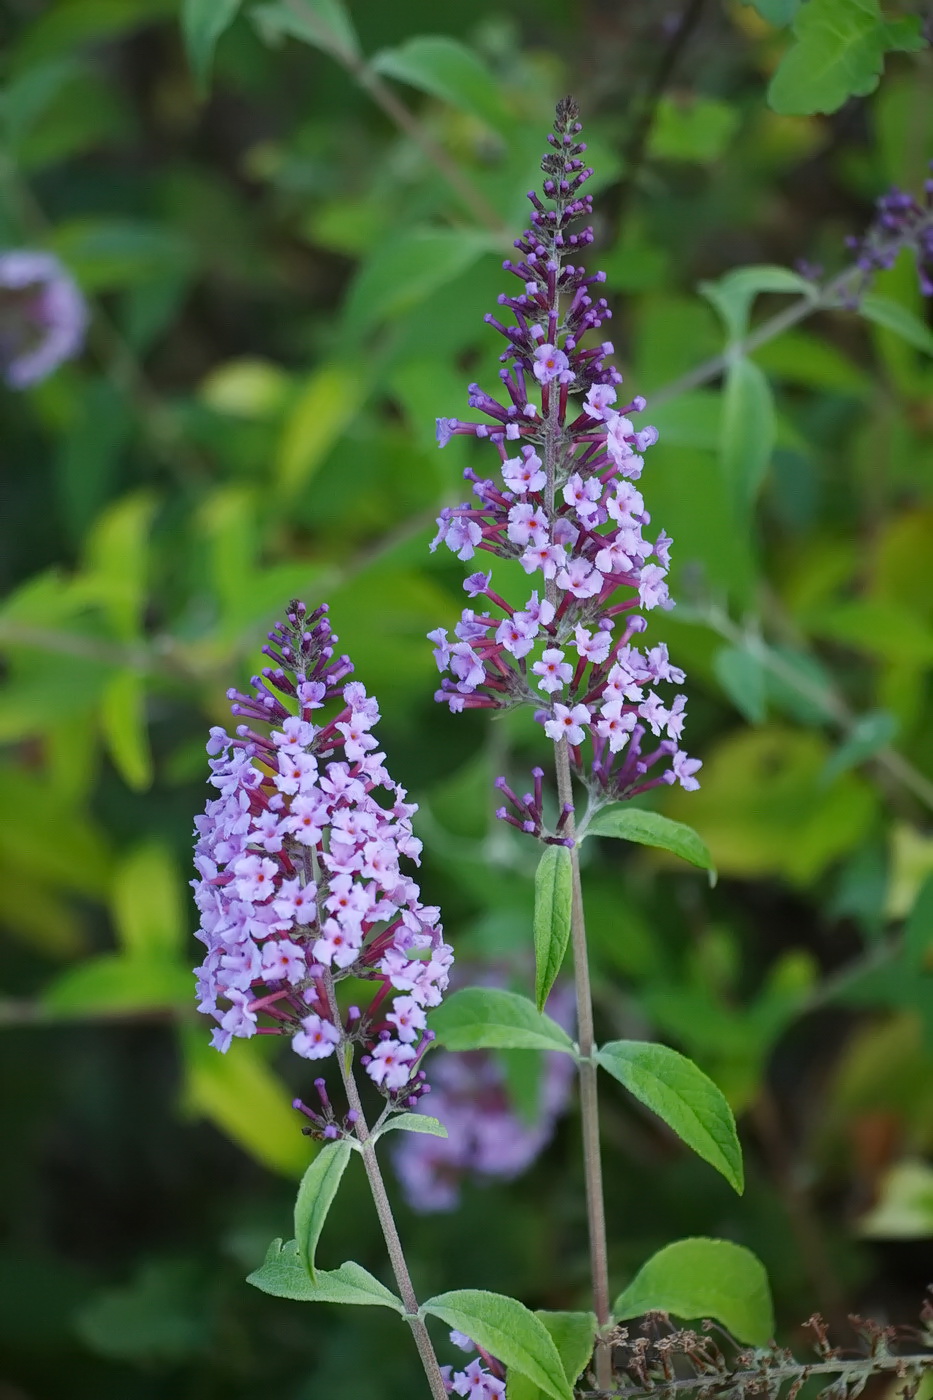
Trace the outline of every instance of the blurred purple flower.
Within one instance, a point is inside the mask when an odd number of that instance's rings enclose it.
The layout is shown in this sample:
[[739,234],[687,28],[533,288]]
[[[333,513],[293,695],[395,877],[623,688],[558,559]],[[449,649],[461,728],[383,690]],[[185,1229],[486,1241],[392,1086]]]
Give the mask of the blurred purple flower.
[[[408,1132],[394,1147],[394,1165],[408,1203],[419,1212],[447,1211],[457,1207],[462,1179],[470,1174],[481,1179],[513,1179],[527,1170],[552,1137],[557,1122],[568,1106],[576,1071],[571,1056],[557,1053],[543,1055],[537,1117],[530,1123],[515,1111],[499,1060],[485,1052],[448,1053],[440,1050],[432,1055],[432,1093],[424,1108],[447,1127],[447,1139]],[[573,1025],[574,992],[571,986],[557,986],[550,996],[548,1014],[570,1032]]]
[[933,178],[925,181],[922,205],[913,195],[893,187],[877,200],[875,218],[862,237],[850,236],[846,241],[849,248],[856,252],[856,263],[864,275],[855,292],[855,300],[864,293],[877,272],[891,268],[904,247],[910,248],[915,258],[920,289],[924,296],[933,296]]
[[76,355],[82,347],[88,316],[86,304],[74,280],[52,254],[30,250],[15,250],[0,253],[0,373],[11,388],[20,389],[39,382],[55,370],[63,361]]

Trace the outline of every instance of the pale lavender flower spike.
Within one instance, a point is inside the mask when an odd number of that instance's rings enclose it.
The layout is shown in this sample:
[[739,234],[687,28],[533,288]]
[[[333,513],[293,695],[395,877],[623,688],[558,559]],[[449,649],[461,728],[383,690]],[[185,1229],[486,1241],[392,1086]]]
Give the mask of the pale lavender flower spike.
[[75,282],[57,259],[49,253],[29,250],[15,250],[0,253],[0,374],[11,388],[25,388],[44,379],[65,360],[76,355],[82,347],[87,321],[87,307]]
[[[588,227],[571,233],[570,225],[592,211],[591,197],[578,193],[592,171],[585,167],[576,106],[570,98],[559,104],[550,152],[542,160],[544,201],[531,191],[531,226],[515,244],[521,256],[503,264],[522,283],[518,295],[498,297],[516,324],[485,318],[508,342],[500,372],[502,402],[471,384],[468,404],[491,421],[437,420],[439,446],[458,434],[489,441],[498,454],[498,475],[485,480],[466,470],[476,501],[443,510],[432,549],[442,542],[465,562],[479,550],[517,561],[537,586],[518,608],[494,591],[491,574],[476,571],[464,586],[475,605],[464,610],[451,638],[443,627],[429,634],[443,682],[436,698],[455,711],[532,703],[548,737],[567,740],[574,769],[591,788],[612,799],[629,798],[665,782],[696,790],[699,763],[678,748],[687,706],[683,693],[665,701],[653,687],[684,682],[684,672],[671,664],[663,642],[642,651],[633,642],[648,627],[642,612],[673,607],[666,584],[672,540],[662,531],[651,541],[642,534],[651,521],[638,488],[646,451],[657,441],[657,429],[632,421],[646,406],[641,395],[619,404],[620,373],[607,361],[614,348],[609,341],[585,344],[611,315],[605,300],[592,294],[605,273],[588,274],[576,259],[594,236]],[[536,774],[535,793],[520,797],[503,787],[513,812],[501,808],[498,815],[530,834],[542,837],[541,784]]]
[[[380,718],[377,703],[358,681],[348,681],[353,668],[347,656],[336,657],[325,605],[310,614],[296,601],[263,650],[273,663],[252,679],[253,695],[229,691],[233,714],[241,719],[234,737],[214,727],[208,745],[215,797],[196,821],[195,898],[202,917],[198,936],[208,950],[198,973],[199,1010],[214,1018],[213,1046],[226,1052],[233,1038],[269,1034],[288,1037],[296,1054],[312,1061],[326,1060],[346,1041],[356,1044],[368,1076],[396,1107],[412,1108],[428,1089],[420,1062],[434,1037],[426,1027],[426,1011],[440,1002],[454,957],[443,939],[438,908],[422,904],[417,883],[403,868],[404,860],[418,864],[422,843],[412,834],[411,817],[417,809],[389,776],[372,730]],[[295,1103],[310,1121],[309,1132],[331,1139],[341,1135],[323,1079],[315,1081],[322,1111]],[[333,985],[348,976],[373,982],[376,989],[368,1007],[338,1010]]]

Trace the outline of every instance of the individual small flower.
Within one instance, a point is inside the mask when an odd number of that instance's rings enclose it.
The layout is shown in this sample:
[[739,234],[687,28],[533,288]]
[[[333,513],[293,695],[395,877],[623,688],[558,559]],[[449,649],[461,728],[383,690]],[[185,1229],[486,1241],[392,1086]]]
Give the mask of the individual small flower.
[[79,353],[83,343],[88,316],[86,304],[72,277],[52,254],[31,250],[13,250],[0,253],[0,373],[11,388],[22,389],[43,380],[63,362]]
[[553,717],[545,722],[545,731],[549,737],[557,741],[563,738],[573,747],[582,743],[585,737],[585,727],[589,725],[591,716],[586,704],[579,704],[571,709],[560,703],[555,703],[553,711]]
[[538,346],[534,351],[533,364],[533,373],[540,383],[545,384],[568,371],[569,361],[566,354],[549,343],[545,343]]
[[[410,825],[416,808],[390,777],[371,731],[379,720],[378,704],[351,675],[349,659],[334,656],[334,638],[323,606],[309,616],[302,603],[292,603],[285,624],[277,624],[264,651],[273,663],[253,678],[253,694],[230,691],[233,712],[241,721],[232,737],[216,726],[209,738],[211,782],[217,793],[196,821],[195,890],[206,954],[198,973],[199,1009],[214,1019],[213,1045],[226,1052],[233,1038],[267,1034],[289,1037],[294,1053],[307,1060],[328,1060],[344,1041],[358,1043],[366,1073],[396,1107],[413,1107],[427,1088],[420,1061],[431,1040],[424,1009],[438,1004],[448,981],[453,952],[443,941],[438,909],[421,903],[418,886],[404,865],[418,861],[421,846]],[[336,1010],[335,983],[348,975],[376,984],[370,1010],[353,1007],[344,1020]],[[298,1105],[320,1137],[340,1136],[326,1092],[321,1088],[323,1113]]]

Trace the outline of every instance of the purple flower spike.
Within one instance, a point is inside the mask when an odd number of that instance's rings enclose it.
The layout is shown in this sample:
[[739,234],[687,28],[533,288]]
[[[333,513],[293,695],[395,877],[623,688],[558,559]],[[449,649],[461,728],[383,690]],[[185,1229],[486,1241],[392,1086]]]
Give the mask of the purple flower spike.
[[925,181],[923,203],[910,194],[893,187],[877,200],[875,218],[861,239],[853,236],[847,239],[847,244],[856,254],[856,263],[864,276],[854,293],[854,303],[866,291],[876,273],[893,266],[903,248],[910,248],[915,258],[920,291],[925,297],[933,296],[933,179]]
[[46,378],[65,360],[77,354],[83,343],[87,320],[86,304],[74,281],[54,256],[38,251],[16,250],[0,253],[0,373],[11,388],[23,389]]
[[[664,701],[653,685],[683,683],[685,673],[670,665],[663,643],[643,652],[632,641],[648,626],[641,612],[673,607],[667,587],[671,540],[662,530],[652,542],[643,535],[651,520],[636,484],[658,430],[632,421],[646,406],[641,395],[620,404],[621,375],[609,362],[613,344],[596,338],[612,312],[594,290],[605,274],[588,274],[577,258],[593,239],[591,228],[573,229],[577,220],[592,213],[591,198],[580,191],[592,172],[585,166],[576,105],[570,98],[559,104],[551,148],[542,161],[544,201],[532,191],[531,225],[516,242],[520,257],[503,265],[522,285],[516,295],[498,298],[516,324],[485,318],[506,340],[500,402],[473,383],[467,402],[492,422],[439,419],[437,440],[442,447],[453,433],[473,435],[492,444],[498,454],[497,475],[486,480],[467,470],[475,501],[442,511],[432,549],[443,543],[465,562],[481,551],[517,562],[530,578],[540,575],[537,591],[516,608],[492,590],[490,574],[471,572],[465,587],[476,606],[464,610],[451,638],[443,628],[429,634],[442,681],[436,698],[454,711],[532,704],[548,738],[568,743],[573,767],[589,787],[616,801],[672,781],[696,789],[698,763],[679,750],[687,697]],[[540,798],[524,803],[511,794],[501,818],[542,838]],[[660,742],[642,748],[648,732]]]
[[[253,695],[230,691],[233,713],[244,719],[232,738],[216,727],[209,740],[211,783],[219,792],[196,821],[195,898],[202,917],[198,936],[208,950],[198,973],[199,1009],[214,1018],[213,1046],[226,1052],[233,1038],[265,1033],[289,1037],[297,1055],[315,1061],[328,1059],[346,1040],[359,1044],[367,1074],[394,1105],[415,1103],[427,1088],[419,1062],[434,1037],[426,1029],[426,1010],[438,1004],[447,983],[453,950],[443,941],[438,908],[422,905],[418,885],[402,868],[403,859],[417,864],[422,844],[414,837],[410,819],[417,809],[389,776],[372,730],[379,719],[378,705],[359,682],[346,680],[353,669],[347,657],[336,657],[325,606],[310,614],[296,601],[264,650],[274,663],[253,679]],[[333,984],[350,976],[377,984],[368,1011],[351,1006],[344,1021],[337,1015]],[[322,1111],[295,1105],[329,1139],[336,1135],[333,1106],[322,1078],[315,1080]]]

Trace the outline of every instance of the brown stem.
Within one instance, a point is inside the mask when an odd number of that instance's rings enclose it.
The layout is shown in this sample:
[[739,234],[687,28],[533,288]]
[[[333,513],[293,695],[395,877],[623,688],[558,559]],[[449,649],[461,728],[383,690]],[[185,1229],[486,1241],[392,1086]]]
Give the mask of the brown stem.
[[[345,1042],[337,1048],[337,1057],[342,1079],[350,1107],[356,1114],[355,1128],[361,1147],[361,1156],[399,1292],[406,1310],[406,1320],[410,1326],[434,1400],[447,1400],[447,1393],[431,1339],[419,1308],[399,1235],[352,1069],[352,1046]],[[332,983],[328,977],[327,986],[329,1010],[334,1024],[340,1026],[340,1015]]]
[[[572,889],[571,934],[576,999],[577,1033],[580,1054],[579,1073],[585,1187],[594,1309],[601,1334],[611,1321],[604,1197],[600,1152],[597,1069],[593,1056],[595,1048],[592,997],[589,973],[578,847],[575,843],[571,850]],[[569,754],[566,738],[556,745],[555,760],[559,803],[563,806],[573,801]],[[611,1347],[603,1335],[597,1339],[596,1362],[597,1383],[601,1389],[611,1385]],[[576,833],[572,814],[564,830],[572,839]]]

